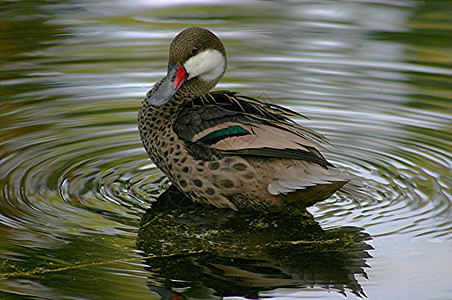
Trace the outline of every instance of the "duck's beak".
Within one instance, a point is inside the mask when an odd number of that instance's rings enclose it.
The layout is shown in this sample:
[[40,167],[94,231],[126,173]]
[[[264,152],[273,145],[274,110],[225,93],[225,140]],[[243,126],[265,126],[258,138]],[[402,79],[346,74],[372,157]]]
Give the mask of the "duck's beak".
[[178,62],[176,65],[168,69],[168,72],[166,78],[161,85],[148,100],[148,104],[155,106],[160,106],[165,104],[171,100],[171,99],[186,79],[187,75],[185,68]]

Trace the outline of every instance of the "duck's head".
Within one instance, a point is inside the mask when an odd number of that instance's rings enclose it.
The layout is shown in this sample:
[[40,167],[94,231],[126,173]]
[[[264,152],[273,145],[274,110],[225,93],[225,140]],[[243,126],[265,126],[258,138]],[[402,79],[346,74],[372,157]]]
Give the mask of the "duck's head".
[[190,27],[178,34],[170,44],[168,69],[167,74],[160,86],[149,99],[149,103],[154,106],[160,106],[170,101],[177,91],[181,88],[188,92],[194,97],[205,94],[217,84],[226,70],[227,61],[224,46],[218,37],[210,31],[206,29],[197,27]]

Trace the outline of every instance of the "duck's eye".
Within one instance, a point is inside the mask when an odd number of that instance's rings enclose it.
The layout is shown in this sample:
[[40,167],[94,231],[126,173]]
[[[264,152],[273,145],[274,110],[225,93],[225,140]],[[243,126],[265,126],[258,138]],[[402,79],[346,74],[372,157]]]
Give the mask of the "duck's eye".
[[197,54],[199,50],[197,46],[193,47],[193,49],[191,50],[191,54],[193,55]]

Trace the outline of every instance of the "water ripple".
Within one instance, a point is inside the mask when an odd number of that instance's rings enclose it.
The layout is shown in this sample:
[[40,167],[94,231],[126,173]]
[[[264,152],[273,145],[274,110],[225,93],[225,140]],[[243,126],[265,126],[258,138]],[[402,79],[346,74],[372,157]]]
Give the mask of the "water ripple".
[[[449,137],[443,131],[450,123],[448,115],[444,113],[425,114],[417,110],[398,110],[395,119],[385,115],[372,113],[372,121],[375,125],[369,124],[370,116],[356,114],[351,122],[346,122],[346,118],[329,125],[328,129],[335,128],[333,134],[328,134],[337,146],[330,155],[335,164],[354,170],[356,174],[368,179],[369,191],[375,200],[358,203],[337,202],[338,198],[333,198],[317,205],[315,212],[320,219],[331,226],[341,217],[344,223],[347,217],[343,217],[343,208],[354,213],[353,221],[362,224],[377,236],[389,235],[397,233],[409,233],[415,235],[449,236],[452,224],[444,217],[452,215],[452,209],[449,186],[443,180],[450,183],[452,164],[450,155],[452,148]],[[336,116],[341,114],[339,110],[334,111],[330,108],[327,115]]]

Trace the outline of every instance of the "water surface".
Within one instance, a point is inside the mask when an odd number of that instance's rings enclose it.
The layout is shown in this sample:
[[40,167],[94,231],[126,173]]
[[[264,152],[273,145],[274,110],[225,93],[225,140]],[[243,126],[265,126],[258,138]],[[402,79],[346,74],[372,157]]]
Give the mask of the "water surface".
[[[177,1],[170,5],[163,1],[122,1],[91,2],[3,1],[0,8],[0,298],[89,299],[149,299],[176,296],[200,298],[219,294],[220,286],[206,279],[219,272],[226,278],[221,281],[231,288],[233,281],[226,271],[241,272],[240,290],[231,290],[227,295],[240,297],[299,298],[352,299],[364,294],[371,299],[447,299],[452,297],[452,104],[451,1],[240,1]],[[243,260],[236,264],[226,260],[231,254],[197,258],[198,265],[223,266],[206,272],[204,279],[177,281],[177,272],[186,262],[171,270],[167,260],[160,268],[154,255],[137,246],[137,240],[146,211],[167,186],[162,174],[149,160],[141,145],[136,124],[136,115],[145,92],[165,74],[169,41],[182,29],[194,25],[208,27],[222,39],[226,46],[229,62],[228,71],[216,89],[228,89],[288,107],[307,116],[311,120],[296,120],[327,136],[335,147],[325,155],[335,165],[364,178],[369,197],[358,201],[338,194],[310,209],[315,218],[315,232],[326,232],[311,240],[342,241],[347,237],[359,248],[344,250],[335,273],[347,269],[349,281],[317,274],[313,280],[300,280],[309,273],[301,252],[278,252],[278,257],[247,252],[233,252]],[[246,271],[260,278],[276,278],[273,269],[286,266],[278,284],[243,280]],[[359,252],[365,260],[357,269],[351,269],[350,259]],[[336,261],[334,256],[315,256],[320,261]],[[288,271],[288,258],[301,264]],[[202,228],[197,237],[213,234]]]

